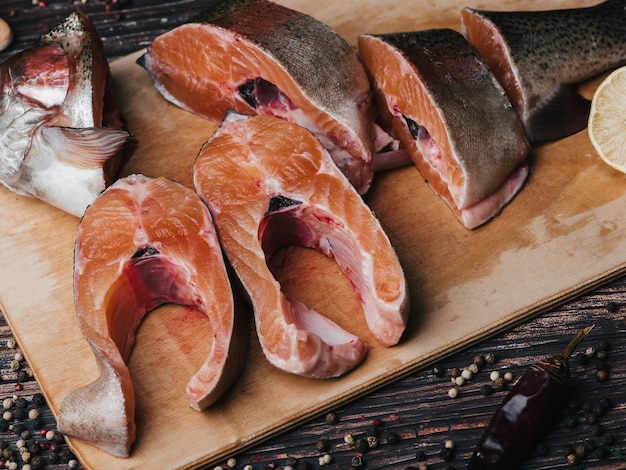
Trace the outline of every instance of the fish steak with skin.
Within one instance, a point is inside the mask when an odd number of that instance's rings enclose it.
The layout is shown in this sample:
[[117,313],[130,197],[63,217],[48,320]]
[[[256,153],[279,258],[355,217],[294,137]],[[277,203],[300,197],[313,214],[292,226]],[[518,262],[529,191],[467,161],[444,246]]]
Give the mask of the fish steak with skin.
[[295,124],[270,116],[246,116],[230,112],[215,133],[201,149],[194,165],[194,181],[197,191],[211,210],[223,248],[249,297],[254,311],[257,334],[266,358],[279,369],[299,375],[320,378],[340,376],[357,366],[365,357],[368,348],[363,341],[296,299],[287,298],[268,266],[268,261],[279,248],[289,245],[312,248],[334,259],[353,287],[363,309],[354,315],[364,315],[367,326],[381,345],[388,347],[398,343],[405,329],[409,306],[408,290],[403,271],[395,251],[377,219],[356,191],[333,163],[327,151],[309,131]]
[[478,227],[500,213],[502,209],[521,189],[528,175],[527,157],[529,145],[520,122],[503,90],[483,60],[461,34],[450,29],[433,29],[429,30],[374,35],[364,34],[358,37],[359,51],[374,84],[374,91],[384,128],[403,144],[423,177],[431,187],[448,205],[462,224],[469,229]]
[[194,308],[208,316],[213,334],[211,338],[188,338],[193,342],[211,342],[210,353],[187,384],[186,395],[192,409],[201,410],[213,404],[236,380],[244,364],[249,339],[249,323],[245,316],[237,315],[234,298],[221,249],[209,211],[196,192],[166,178],[152,178],[141,175],[131,175],[114,182],[87,210],[79,225],[75,249],[74,284],[75,312],[80,327],[94,354],[101,374],[95,381],[69,393],[61,403],[57,425],[61,432],[87,442],[115,456],[128,457],[136,435],[134,418],[135,394],[127,363],[134,345],[136,332],[142,320],[150,311],[166,303],[180,304]]
[[591,102],[580,95],[577,88],[582,81],[626,63],[626,0],[609,0],[590,7],[537,11],[490,11],[467,8],[462,10],[462,32],[484,58],[506,91],[523,124],[528,137],[531,142],[556,140],[583,130],[587,125]]
[[81,12],[75,12],[45,34],[29,48],[8,58],[0,66],[0,182],[9,189],[21,195],[37,198],[78,217],[82,216],[86,208],[116,177],[118,171],[131,154],[133,140],[121,121],[111,82],[111,76],[100,38],[89,18]]
[[370,84],[362,65],[350,45],[327,25],[312,17],[267,0],[224,0],[215,2],[203,13],[184,24],[155,38],[144,55],[137,62],[147,69],[160,93],[171,102],[198,115],[219,123],[231,109],[239,113],[271,115],[299,124],[314,133],[330,153],[334,161],[362,195],[370,186],[374,171],[372,162],[375,141],[379,147],[389,144],[389,138],[374,123]]

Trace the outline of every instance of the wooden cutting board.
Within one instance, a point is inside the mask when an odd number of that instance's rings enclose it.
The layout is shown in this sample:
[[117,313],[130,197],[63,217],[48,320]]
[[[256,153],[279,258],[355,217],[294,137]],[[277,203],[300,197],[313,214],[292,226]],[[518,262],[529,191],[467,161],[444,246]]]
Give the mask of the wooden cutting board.
[[[130,364],[137,400],[137,442],[129,459],[118,459],[73,438],[70,446],[87,468],[191,468],[220,460],[311,417],[524,320],[626,271],[626,177],[603,164],[592,149],[585,131],[566,139],[534,148],[530,156],[531,175],[526,186],[498,218],[473,232],[462,227],[411,166],[378,175],[367,201],[379,216],[406,270],[412,302],[411,317],[404,340],[396,348],[382,349],[368,332],[353,293],[333,262],[314,252],[297,248],[285,250],[274,259],[274,267],[286,291],[327,315],[368,342],[372,349],[363,365],[342,379],[314,380],[289,375],[272,368],[264,359],[253,330],[250,334],[249,364],[230,394],[203,414],[190,410],[183,395],[186,382],[207,354],[211,336],[208,321],[192,309],[165,305],[149,315],[141,326]],[[0,189],[0,206],[4,215],[0,231],[0,304],[55,414],[69,391],[95,380],[98,372],[92,355],[75,322],[72,294],[73,246],[78,220],[42,203]],[[191,186],[191,167],[196,154],[216,126],[166,103],[154,89],[145,71],[134,63],[137,54],[111,64],[122,110],[140,144],[125,173],[139,172],[154,176],[163,175]],[[357,34],[443,27],[460,28],[460,10],[468,0],[431,2],[377,1],[295,0],[280,2],[310,14],[331,25],[354,45]],[[498,9],[546,8],[547,2],[491,0],[474,6]],[[596,3],[555,1],[549,3],[553,8]],[[598,80],[585,86],[584,92],[589,98]]]

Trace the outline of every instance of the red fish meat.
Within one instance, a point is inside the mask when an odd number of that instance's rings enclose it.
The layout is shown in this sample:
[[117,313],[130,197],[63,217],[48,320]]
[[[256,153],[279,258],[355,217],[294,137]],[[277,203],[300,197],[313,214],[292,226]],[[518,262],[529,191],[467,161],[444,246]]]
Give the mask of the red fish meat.
[[212,341],[209,355],[187,384],[186,394],[192,409],[201,410],[215,402],[235,381],[244,363],[249,334],[247,318],[236,315],[234,299],[218,239],[208,209],[194,191],[164,178],[151,178],[141,175],[131,175],[115,182],[87,209],[78,229],[75,251],[74,283],[76,315],[82,332],[93,350],[101,375],[93,382],[70,393],[62,401],[58,418],[58,429],[65,434],[84,440],[116,456],[127,457],[135,437],[134,407],[135,401],[133,386],[127,365],[135,340],[135,333],[145,315],[162,304],[173,303],[193,307],[206,314],[214,334],[212,338],[196,338],[192,341]]
[[379,222],[341,172],[336,168],[327,152],[309,131],[295,124],[270,116],[246,116],[230,112],[216,132],[201,149],[194,166],[194,182],[198,192],[211,210],[224,251],[250,297],[254,312],[257,334],[266,357],[275,366],[291,373],[314,377],[332,377],[347,373],[364,359],[367,347],[360,339],[297,300],[285,297],[266,262],[285,244],[313,248],[334,259],[350,281],[361,303],[366,322],[370,330],[384,347],[392,346],[400,340],[406,325],[409,302],[406,281],[398,258]]

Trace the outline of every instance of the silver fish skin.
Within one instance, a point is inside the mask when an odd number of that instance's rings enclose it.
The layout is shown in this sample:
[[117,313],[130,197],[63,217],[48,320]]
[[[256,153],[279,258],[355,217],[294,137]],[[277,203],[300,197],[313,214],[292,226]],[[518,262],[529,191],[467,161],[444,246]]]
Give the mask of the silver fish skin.
[[626,0],[608,0],[591,7],[537,11],[490,11],[468,8],[462,9],[462,32],[481,54],[505,89],[523,124],[530,142],[550,141],[568,136],[584,129],[587,124],[591,102],[578,94],[577,87],[582,81],[626,63]]
[[12,191],[22,195],[36,198],[78,217],[112,181],[125,158],[125,146],[133,139],[121,122],[110,84],[110,72],[99,38],[88,17],[81,13],[72,13],[64,21],[47,32],[31,47],[9,58],[0,65],[0,183]]

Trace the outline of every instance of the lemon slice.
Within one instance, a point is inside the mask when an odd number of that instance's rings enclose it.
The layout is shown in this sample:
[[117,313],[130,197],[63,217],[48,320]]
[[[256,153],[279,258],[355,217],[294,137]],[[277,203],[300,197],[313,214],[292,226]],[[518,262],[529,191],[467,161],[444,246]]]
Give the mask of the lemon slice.
[[588,128],[588,134],[592,144],[603,161],[620,172],[626,173],[626,66],[615,70],[602,81],[596,90],[592,99]]

